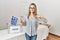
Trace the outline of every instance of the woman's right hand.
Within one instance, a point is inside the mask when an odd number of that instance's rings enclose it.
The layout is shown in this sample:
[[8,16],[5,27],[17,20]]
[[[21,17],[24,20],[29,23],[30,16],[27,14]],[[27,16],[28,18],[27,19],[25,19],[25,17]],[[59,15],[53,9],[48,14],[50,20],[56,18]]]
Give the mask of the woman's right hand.
[[23,16],[21,16],[20,18],[20,22],[23,26],[27,25],[23,22]]
[[23,22],[22,19],[23,16],[21,16],[20,21],[21,24]]
[[20,23],[22,23],[22,19],[20,17]]

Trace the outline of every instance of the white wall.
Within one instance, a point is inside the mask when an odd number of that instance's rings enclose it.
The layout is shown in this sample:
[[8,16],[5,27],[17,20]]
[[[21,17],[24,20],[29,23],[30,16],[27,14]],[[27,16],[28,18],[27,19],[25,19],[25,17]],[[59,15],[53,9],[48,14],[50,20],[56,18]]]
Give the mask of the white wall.
[[46,16],[50,24],[51,23],[53,26],[50,31],[52,33],[60,36],[60,31],[59,33],[60,29],[60,0],[43,0],[43,7],[42,5],[43,9],[42,11],[43,11],[42,15]]
[[[13,14],[14,16],[20,17],[20,15],[26,15],[28,13],[28,7],[29,7],[29,4],[33,2],[36,3],[38,5],[42,4],[39,2],[39,0],[37,1],[36,0],[0,0],[0,29],[4,29],[4,28],[7,28],[7,25],[5,24],[10,23],[10,21],[11,19],[10,19]],[[39,6],[36,6],[39,7]],[[39,3],[38,2],[39,2]],[[40,3],[40,4],[39,4]],[[39,11],[40,12],[40,11]]]
[[20,15],[18,5],[18,1],[16,0],[0,0],[0,30],[2,28],[6,28],[7,27],[6,24],[8,22],[10,22],[10,19],[12,15],[19,16]]
[[49,23],[50,23],[54,26],[53,27],[50,31],[50,32],[55,34],[60,35],[60,31],[59,33],[60,27],[59,28],[60,24],[60,17],[59,19],[60,15],[59,12],[60,14],[60,0],[0,0],[0,29],[5,28],[7,28],[6,23],[11,21],[10,20],[10,19],[12,15],[19,17],[21,15],[26,15],[28,12],[28,7],[31,2],[32,2],[36,3],[37,7],[38,11],[37,9],[39,15],[43,15],[48,19]]

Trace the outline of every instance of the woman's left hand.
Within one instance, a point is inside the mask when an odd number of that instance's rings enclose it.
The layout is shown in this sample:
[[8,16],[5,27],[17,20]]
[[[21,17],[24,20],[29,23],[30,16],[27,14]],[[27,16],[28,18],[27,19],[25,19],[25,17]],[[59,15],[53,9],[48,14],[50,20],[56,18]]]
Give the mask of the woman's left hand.
[[46,24],[41,24],[49,27],[47,28],[50,28],[51,24],[46,23],[44,23]]

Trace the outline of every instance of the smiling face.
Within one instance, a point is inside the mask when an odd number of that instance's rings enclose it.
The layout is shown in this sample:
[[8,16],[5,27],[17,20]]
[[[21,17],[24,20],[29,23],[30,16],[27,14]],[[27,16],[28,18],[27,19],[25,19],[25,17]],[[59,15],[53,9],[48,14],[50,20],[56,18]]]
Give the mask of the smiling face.
[[35,6],[34,5],[30,5],[30,9],[29,7],[30,13],[34,13],[35,11]]
[[29,7],[29,10],[28,19],[31,14],[32,13],[35,17],[37,14],[37,8],[35,3],[31,3]]

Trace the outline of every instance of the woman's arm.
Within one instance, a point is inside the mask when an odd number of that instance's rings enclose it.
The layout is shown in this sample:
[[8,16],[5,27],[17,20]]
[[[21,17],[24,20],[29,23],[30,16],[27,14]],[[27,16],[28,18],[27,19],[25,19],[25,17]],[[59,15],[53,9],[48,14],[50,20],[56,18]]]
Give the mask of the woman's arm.
[[26,26],[26,22],[25,19],[21,19],[24,17],[21,16],[20,20],[20,24],[23,24],[21,25]]
[[43,22],[45,23],[41,24],[43,23],[38,23],[42,25],[48,26],[48,29],[51,25],[47,23],[49,21],[43,16],[38,16],[38,18],[43,19],[44,19]]
[[49,27],[48,28],[52,27],[51,26],[51,24],[45,23],[46,24],[41,24]]
[[45,23],[49,22],[48,21],[44,16],[38,16],[39,21]]

